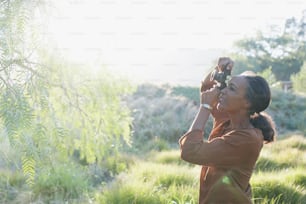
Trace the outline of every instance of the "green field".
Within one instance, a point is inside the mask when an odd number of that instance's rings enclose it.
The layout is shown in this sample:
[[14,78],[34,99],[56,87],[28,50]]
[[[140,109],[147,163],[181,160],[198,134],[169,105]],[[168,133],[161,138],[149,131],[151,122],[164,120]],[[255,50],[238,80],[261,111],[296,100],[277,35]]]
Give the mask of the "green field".
[[[15,161],[14,158],[20,158],[20,152],[11,150],[5,141],[1,145],[0,188],[0,203],[77,203],[128,204],[133,203],[137,204],[172,203],[197,203],[198,198],[200,166],[190,164],[180,159],[179,147],[177,140],[187,129],[194,116],[198,106],[197,102],[198,88],[144,85],[139,87],[134,93],[126,98],[133,115],[133,133],[131,145],[123,145],[115,155],[108,156],[102,162],[89,164],[85,161],[79,159],[78,153],[71,155],[70,159],[58,159],[49,165],[36,168],[35,180],[31,186],[27,181],[27,177],[18,168],[20,161]],[[298,119],[293,116],[306,117],[297,110],[304,108],[302,104],[294,105],[296,100],[303,100],[303,96],[281,93],[276,90],[269,112],[274,117],[280,133],[276,142],[264,146],[250,182],[253,189],[253,202],[258,203],[306,203],[306,140],[303,127],[296,122],[294,127],[283,117],[284,112],[277,114],[278,107],[291,107],[292,115],[287,115],[287,119]],[[206,137],[209,131],[210,120],[206,133]]]

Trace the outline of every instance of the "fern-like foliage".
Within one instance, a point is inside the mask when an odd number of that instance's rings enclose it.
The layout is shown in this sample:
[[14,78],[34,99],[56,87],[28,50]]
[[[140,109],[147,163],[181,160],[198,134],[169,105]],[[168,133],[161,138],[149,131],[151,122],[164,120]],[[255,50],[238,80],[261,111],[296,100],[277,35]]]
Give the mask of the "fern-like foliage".
[[31,108],[26,99],[18,90],[19,89],[13,88],[14,91],[8,90],[4,90],[1,97],[0,102],[0,114],[8,135],[11,144],[15,144],[16,142],[20,141],[19,135],[20,131],[25,130],[23,129],[31,128],[33,121],[33,116]]
[[86,67],[72,65],[57,55],[53,55],[43,50],[29,49],[28,39],[29,25],[36,6],[40,0],[11,0],[9,1],[0,1],[0,106],[0,120],[12,147],[21,154],[21,168],[30,186],[35,182],[35,177],[40,166],[52,166],[59,162],[64,162],[70,159],[71,155],[77,150],[80,154],[80,158],[88,163],[100,162],[111,156],[115,156],[124,142],[130,145],[131,122],[130,111],[122,101],[122,96],[132,91],[131,85],[114,77],[103,70],[100,75],[90,76],[86,71]]
[[[22,157],[21,159],[22,163],[21,164],[22,169],[27,179],[27,184],[32,185],[34,181],[35,171],[35,161],[38,157],[38,153],[37,149],[40,147],[36,143],[42,138],[41,128],[39,125],[35,125],[33,110],[28,102],[27,97],[22,94],[17,88],[14,88],[14,92],[7,90],[2,93],[0,100],[0,114],[3,125],[5,129],[11,145],[15,149],[21,152]],[[35,139],[34,134],[36,137]]]
[[[50,91],[50,95],[49,99],[52,103],[53,111],[49,113],[53,118],[57,118],[57,124],[56,129],[62,127],[66,129],[70,127],[68,131],[63,134],[57,134],[61,147],[65,146],[71,154],[75,150],[80,151],[80,159],[85,160],[89,163],[100,162],[106,157],[110,155],[116,155],[113,153],[119,150],[123,142],[130,144],[131,124],[132,120],[129,109],[122,101],[122,96],[134,90],[127,82],[117,80],[105,71],[100,75],[93,77],[85,74],[81,67],[77,72],[75,69],[71,70],[71,65],[67,64],[65,68],[62,68],[61,76],[63,81],[61,89],[53,87]],[[65,135],[63,138],[61,135]]]
[[1,0],[0,4],[0,88],[1,93],[0,100],[0,113],[2,125],[4,129],[12,147],[22,155],[21,162],[21,167],[27,179],[29,185],[33,184],[35,176],[35,170],[36,162],[39,158],[39,152],[42,142],[41,138],[45,135],[43,131],[43,125],[36,120],[32,105],[31,94],[25,91],[26,86],[33,80],[33,75],[37,72],[35,67],[30,64],[31,58],[30,54],[32,51],[27,44],[27,31],[32,28],[28,25],[33,14],[34,5],[38,5],[38,1],[18,0]]
[[22,157],[22,167],[23,173],[24,173],[26,177],[26,181],[29,186],[32,186],[34,183],[35,175],[35,171],[36,163],[34,158],[28,155],[26,155]]

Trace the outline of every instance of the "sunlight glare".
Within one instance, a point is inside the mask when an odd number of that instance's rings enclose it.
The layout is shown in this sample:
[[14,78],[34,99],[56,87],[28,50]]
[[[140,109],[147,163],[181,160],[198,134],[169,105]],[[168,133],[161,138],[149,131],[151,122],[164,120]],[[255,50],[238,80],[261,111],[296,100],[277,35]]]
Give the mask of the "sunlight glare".
[[91,1],[80,0],[76,1],[56,1],[56,11],[51,18],[49,27],[50,33],[58,48],[69,58],[82,63],[91,64],[94,69],[99,69],[101,63],[116,73],[120,73],[136,80],[150,80],[154,81],[165,80],[172,80],[176,81],[193,80],[198,81],[202,77],[198,74],[210,68],[213,60],[230,50],[234,41],[246,36],[255,35],[258,29],[266,29],[268,24],[277,24],[281,26],[286,18],[301,11],[301,5],[296,5],[286,1],[270,1],[265,3],[256,1],[194,1],[190,2],[176,1],[156,1],[152,2],[147,0],[135,1]]

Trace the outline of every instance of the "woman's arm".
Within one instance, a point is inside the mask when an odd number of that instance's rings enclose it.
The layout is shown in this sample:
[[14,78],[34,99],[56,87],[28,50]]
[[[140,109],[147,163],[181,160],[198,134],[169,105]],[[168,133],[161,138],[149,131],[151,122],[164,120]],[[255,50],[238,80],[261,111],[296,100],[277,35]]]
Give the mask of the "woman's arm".
[[[222,57],[218,59],[218,64],[215,68],[215,69],[205,76],[202,82],[200,90],[201,90],[201,94],[202,93],[212,88],[216,85],[216,83],[213,79],[212,81],[212,75],[214,71],[221,71],[225,68],[232,70],[234,65],[234,63],[230,58],[226,57]],[[229,119],[227,113],[222,112],[218,110],[217,109],[217,99],[212,105],[211,103],[212,107],[211,113],[214,119],[213,127],[217,127],[219,125],[223,122]],[[224,66],[227,65],[227,67]]]
[[180,139],[181,158],[186,161],[195,164],[209,166],[229,167],[233,167],[249,165],[249,163],[255,164],[256,160],[258,156],[263,143],[262,139],[257,136],[257,134],[252,133],[245,131],[232,131],[229,133],[220,137],[215,138],[209,142],[203,141],[202,136],[202,132],[197,130],[189,132]]
[[191,126],[190,127],[189,131],[195,130],[199,130],[203,131],[208,119],[210,114],[210,110],[207,110],[209,109],[203,107],[202,105],[199,109],[199,110]]
[[[178,140],[181,147],[181,151],[182,149],[182,145],[188,140],[192,142],[196,142],[197,143],[203,141],[203,131],[204,129],[210,114],[211,109],[206,107],[210,107],[213,102],[218,98],[220,91],[219,89],[215,88],[214,88],[207,91],[201,93],[201,104],[206,104],[205,106],[201,105],[198,112],[195,117],[192,123],[188,132]],[[186,136],[189,135],[189,137]]]
[[204,131],[204,129],[210,114],[213,109],[213,104],[215,104],[218,99],[219,93],[220,95],[220,90],[217,88],[213,88],[211,89],[201,93],[201,105],[198,112],[191,125],[189,131],[195,130],[199,130]]

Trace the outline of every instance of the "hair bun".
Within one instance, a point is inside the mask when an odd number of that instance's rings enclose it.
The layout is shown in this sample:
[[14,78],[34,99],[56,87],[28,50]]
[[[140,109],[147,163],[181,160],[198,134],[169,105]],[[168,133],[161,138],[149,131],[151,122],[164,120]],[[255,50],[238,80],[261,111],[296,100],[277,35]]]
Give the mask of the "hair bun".
[[271,116],[264,112],[262,113],[256,113],[251,116],[250,121],[253,126],[261,130],[264,138],[265,143],[268,143],[274,141],[276,133],[274,121],[272,120]]

